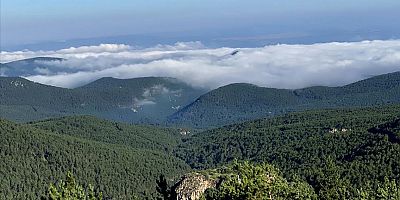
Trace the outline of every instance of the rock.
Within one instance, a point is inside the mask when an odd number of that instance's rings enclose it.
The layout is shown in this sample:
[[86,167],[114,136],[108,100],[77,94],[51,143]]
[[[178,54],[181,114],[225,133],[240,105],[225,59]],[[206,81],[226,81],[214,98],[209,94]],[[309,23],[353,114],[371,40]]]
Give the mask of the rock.
[[185,175],[181,180],[176,186],[175,191],[177,200],[198,200],[204,193],[207,189],[216,187],[218,180],[213,180],[203,175],[197,173],[193,173],[191,174]]

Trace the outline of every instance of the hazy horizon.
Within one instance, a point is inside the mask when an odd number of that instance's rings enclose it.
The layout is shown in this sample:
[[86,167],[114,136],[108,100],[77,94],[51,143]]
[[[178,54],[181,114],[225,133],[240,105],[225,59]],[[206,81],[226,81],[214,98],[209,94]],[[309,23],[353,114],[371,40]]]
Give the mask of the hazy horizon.
[[125,44],[133,46],[150,47],[159,44],[172,44],[179,42],[200,41],[208,47],[261,47],[267,45],[282,43],[287,44],[308,44],[328,42],[347,42],[367,40],[383,40],[400,38],[400,28],[397,21],[400,17],[400,2],[395,0],[371,1],[366,2],[361,0],[347,1],[343,0],[327,1],[312,0],[307,2],[288,0],[281,1],[261,0],[239,1],[235,0],[205,1],[160,0],[152,1],[129,1],[125,0],[115,1],[95,0],[75,1],[59,1],[55,2],[48,0],[33,1],[25,0],[3,0],[1,4],[1,31],[0,44],[2,51],[33,50],[54,50],[63,48],[102,44],[106,43]]

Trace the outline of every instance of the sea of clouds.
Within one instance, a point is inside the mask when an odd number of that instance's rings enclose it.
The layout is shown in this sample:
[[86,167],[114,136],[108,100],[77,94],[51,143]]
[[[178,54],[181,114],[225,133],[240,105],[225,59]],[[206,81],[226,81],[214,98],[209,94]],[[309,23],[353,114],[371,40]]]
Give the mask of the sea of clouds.
[[277,88],[288,88],[292,89],[318,85],[331,86],[341,86],[376,75],[393,72],[400,71],[400,40],[320,43],[308,45],[273,45],[256,48],[207,48],[199,42],[180,42],[173,45],[159,45],[152,48],[142,49],[122,44],[103,44],[96,46],[73,47],[54,51],[31,51],[1,52],[1,62],[8,62],[21,59],[43,56],[65,58],[63,61],[44,62],[42,67],[35,69],[36,74],[25,77],[30,80],[50,85],[72,88],[80,86],[102,77],[129,78],[151,76],[174,77],[186,82],[194,86],[203,87],[212,89],[221,86],[232,83],[242,82],[255,84],[261,86]]

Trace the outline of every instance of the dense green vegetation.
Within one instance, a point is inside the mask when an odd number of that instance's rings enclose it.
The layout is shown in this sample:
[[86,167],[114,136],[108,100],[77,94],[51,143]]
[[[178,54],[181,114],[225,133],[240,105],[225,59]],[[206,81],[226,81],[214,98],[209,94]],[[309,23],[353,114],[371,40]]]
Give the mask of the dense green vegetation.
[[[155,179],[164,173],[167,181],[176,181],[183,174],[193,170],[217,177],[220,181],[217,187],[206,192],[204,199],[251,199],[266,195],[261,190],[279,199],[400,199],[400,72],[375,77],[342,87],[314,87],[296,90],[282,90],[259,87],[247,84],[232,84],[207,93],[173,115],[177,108],[190,102],[205,91],[193,88],[174,79],[153,77],[124,80],[103,78],[80,88],[67,89],[43,85],[20,78],[0,77],[0,118],[0,131],[0,199],[35,199],[39,198],[62,199],[74,194],[87,200],[94,196],[94,191],[102,191],[103,197],[115,199],[146,198],[157,199]],[[100,117],[120,121],[139,123],[163,124],[169,115],[169,125],[207,128],[227,124],[231,125],[183,136],[179,133],[179,129],[156,126],[132,125],[96,118]],[[68,170],[78,177],[75,181],[70,173],[66,182],[59,182]],[[18,124],[7,119],[21,122],[42,119],[24,124]],[[272,182],[264,178],[266,174],[274,177]],[[235,160],[250,162],[231,164]],[[242,122],[256,117],[253,121]]]
[[[78,183],[86,187],[85,183],[91,183],[96,186],[95,190],[99,190],[103,192],[104,197],[112,197],[116,199],[128,199],[134,196],[154,198],[156,185],[154,181],[161,174],[165,174],[169,179],[179,176],[190,169],[185,163],[166,152],[163,146],[174,145],[176,140],[171,138],[171,133],[165,129],[158,129],[153,131],[149,128],[139,127],[137,128],[120,126],[128,130],[124,132],[111,132],[111,134],[118,133],[125,135],[137,133],[137,137],[133,135],[123,142],[117,136],[109,135],[109,139],[103,137],[102,131],[96,136],[97,131],[86,128],[80,133],[85,133],[81,138],[78,132],[65,134],[75,122],[100,127],[106,122],[99,120],[95,120],[91,118],[79,117],[75,121],[72,117],[68,123],[68,118],[57,120],[54,126],[48,125],[44,122],[31,125],[20,125],[4,120],[0,120],[0,137],[2,141],[0,145],[0,199],[36,199],[46,194],[48,184],[63,179],[64,174],[68,171],[72,171],[79,178]],[[40,126],[54,128],[56,132],[35,128]],[[152,135],[144,139],[144,135],[153,133],[161,138],[158,142]],[[65,122],[65,126],[57,123],[57,121]],[[160,136],[165,131],[165,138]],[[149,132],[141,132],[145,129]],[[87,119],[87,123],[82,121]]]
[[86,114],[119,121],[135,123],[159,123],[165,120],[166,117],[174,113],[178,109],[189,103],[205,92],[201,89],[197,89],[175,79],[169,78],[152,77],[121,80],[112,78],[103,78],[82,87],[73,89],[68,89],[50,86],[32,82],[22,78],[0,77],[0,117],[20,122],[32,121],[35,120],[69,115]]
[[[266,199],[316,199],[317,197],[312,187],[305,182],[298,179],[290,182],[283,178],[278,170],[271,165],[265,163],[256,165],[248,162],[237,162],[220,168],[198,171],[186,176],[200,177],[205,177],[204,181],[212,183],[200,197],[203,200],[225,200]],[[166,180],[162,176],[158,182],[158,191],[165,200],[178,199],[184,195],[193,192],[193,188],[197,186],[199,183],[189,181],[185,183],[189,186],[181,189],[180,186],[182,180],[178,182],[175,185],[169,186]],[[177,188],[180,188],[179,191],[185,194],[177,194]]]
[[213,174],[218,173],[218,178],[220,181],[216,188],[209,189],[205,192],[204,199],[215,200],[223,200],[262,199],[290,199],[294,200],[299,199],[316,199],[317,197],[311,186],[306,183],[299,180],[289,182],[280,175],[279,171],[272,166],[267,164],[254,165],[247,162],[242,163],[235,163],[226,167],[220,168],[212,172]]
[[[89,183],[94,185],[93,191],[102,191],[105,198],[126,199],[137,197],[156,198],[156,179],[164,173],[169,181],[177,180],[183,174],[190,171],[188,164],[194,169],[207,169],[198,173],[209,173],[224,180],[217,188],[207,191],[204,198],[209,199],[240,199],[246,195],[263,195],[253,191],[263,191],[267,189],[278,197],[294,199],[295,195],[307,195],[312,199],[315,194],[319,199],[395,199],[399,197],[400,163],[400,105],[352,109],[329,109],[287,114],[279,117],[262,119],[227,126],[184,137],[175,129],[146,126],[136,126],[99,119],[89,116],[65,117],[22,124],[18,124],[0,119],[0,130],[2,141],[0,145],[0,199],[29,199],[48,196],[48,184],[63,179],[66,172],[71,171],[77,176],[76,185],[85,192],[89,192]],[[276,174],[276,185],[264,184],[260,178],[264,172]],[[253,165],[249,163],[229,165],[233,160],[247,160],[261,165]],[[52,189],[55,194],[59,194],[63,186],[61,182]],[[237,174],[249,182],[237,182]]]
[[260,87],[248,84],[233,84],[225,86],[209,92],[176,113],[169,118],[170,123],[202,128],[207,127],[217,127],[238,122],[265,117],[277,116],[288,112],[327,108],[338,108],[361,107],[392,104],[400,102],[400,72],[396,72],[374,77],[348,85],[341,87],[315,87],[293,90],[276,89]]
[[89,184],[88,188],[85,188],[81,185],[76,182],[75,178],[70,171],[69,173],[68,171],[65,181],[61,180],[56,186],[52,182],[50,185],[48,191],[47,199],[52,200],[102,200],[103,198],[102,192],[97,192],[97,195],[96,193],[93,186]]
[[[282,177],[280,172],[273,166],[265,163],[259,164],[255,164],[248,162],[236,162],[222,167],[194,172],[191,176],[201,177],[206,177],[206,181],[214,183],[200,196],[200,200],[248,200],[252,199],[263,200],[280,199],[284,200],[288,199],[292,200],[297,199],[301,200],[324,199],[333,199],[378,200],[396,200],[400,199],[400,182],[395,180],[389,180],[386,176],[383,181],[376,185],[376,189],[372,189],[370,184],[366,184],[368,187],[357,189],[356,192],[351,198],[342,195],[349,190],[341,184],[335,171],[328,171],[334,174],[328,176],[327,181],[339,183],[339,186],[334,189],[325,190],[323,194],[317,195],[312,187],[297,176],[293,176],[290,181]],[[162,176],[158,182],[158,191],[164,200],[169,200],[176,199],[185,195],[193,194],[195,186],[199,183],[193,182],[187,183],[184,192],[177,195],[176,190],[179,186],[180,182],[175,185],[169,186],[167,181]],[[325,185],[327,187],[333,185]]]
[[66,117],[46,120],[35,122],[30,122],[29,124],[35,127],[64,135],[74,136],[90,140],[108,143],[124,145],[129,147],[165,151],[170,152],[180,142],[181,136],[178,130],[169,128],[157,128],[153,126],[131,125],[99,119],[91,116],[75,116],[71,117]]
[[266,162],[272,164],[281,170],[285,178],[289,179],[296,174],[313,186],[320,199],[355,199],[361,189],[368,188],[373,193],[377,193],[379,185],[383,184],[385,179],[400,181],[400,145],[398,139],[399,131],[400,105],[396,106],[356,109],[310,111],[301,113],[295,113],[275,118],[258,120],[224,127],[204,132],[187,139],[179,147],[176,151],[177,156],[183,159],[194,168],[202,169],[214,167],[229,163],[235,159],[242,160],[250,160],[256,162]]

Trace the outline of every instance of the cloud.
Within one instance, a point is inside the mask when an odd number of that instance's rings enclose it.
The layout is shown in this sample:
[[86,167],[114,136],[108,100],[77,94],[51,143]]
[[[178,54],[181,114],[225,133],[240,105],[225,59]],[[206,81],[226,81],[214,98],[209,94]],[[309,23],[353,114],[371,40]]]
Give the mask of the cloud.
[[[153,48],[139,49],[126,45],[108,44],[64,49],[56,51],[37,51],[1,52],[1,58],[7,61],[38,56],[63,57],[67,60],[46,63],[46,68],[41,67],[37,74],[25,77],[31,80],[41,83],[64,87],[76,87],[102,77],[129,78],[148,76],[158,76],[178,78],[194,86],[213,88],[232,83],[245,82],[267,87],[294,89],[317,85],[338,86],[347,84],[376,75],[392,72],[400,70],[400,40],[378,41],[320,43],[309,45],[273,45],[257,48],[206,48],[200,42],[180,43],[173,45],[159,45]],[[239,50],[236,54],[232,55],[235,50]]]
[[67,49],[63,49],[56,52],[58,53],[63,54],[70,54],[89,53],[103,53],[108,52],[112,53],[124,51],[131,49],[131,46],[122,44],[101,44],[98,46],[84,46],[76,48],[75,47],[71,47]]
[[181,90],[171,90],[163,85],[162,84],[158,84],[151,87],[147,88],[144,89],[144,91],[140,97],[135,97],[133,100],[133,108],[137,110],[143,106],[150,105],[155,105],[156,103],[156,99],[161,95],[172,95],[177,96],[181,95]]

